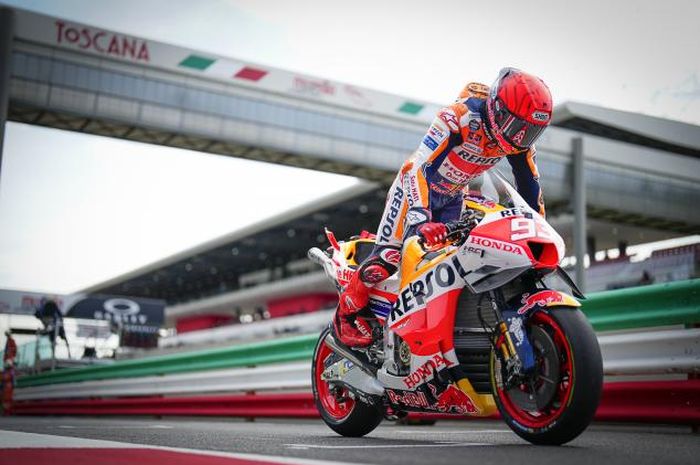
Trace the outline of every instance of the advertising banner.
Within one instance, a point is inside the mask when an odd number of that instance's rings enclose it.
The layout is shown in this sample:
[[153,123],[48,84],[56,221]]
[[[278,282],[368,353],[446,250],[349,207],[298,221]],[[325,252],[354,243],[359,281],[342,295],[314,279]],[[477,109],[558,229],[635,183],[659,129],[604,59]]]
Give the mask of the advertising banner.
[[114,329],[120,332],[124,341],[134,341],[137,346],[149,345],[157,338],[158,332],[164,322],[165,301],[161,300],[119,296],[78,294],[62,295],[12,290],[0,290],[0,313],[35,315],[46,300],[53,300],[64,317],[107,321],[113,324]]

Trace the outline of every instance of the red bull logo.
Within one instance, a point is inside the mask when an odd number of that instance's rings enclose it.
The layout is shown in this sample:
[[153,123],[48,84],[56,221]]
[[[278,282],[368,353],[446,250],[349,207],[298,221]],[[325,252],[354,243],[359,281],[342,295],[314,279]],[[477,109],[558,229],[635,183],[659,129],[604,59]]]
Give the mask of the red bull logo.
[[396,392],[388,388],[387,393],[389,397],[389,401],[393,404],[402,404],[410,407],[426,409],[430,409],[432,406],[428,401],[424,393],[420,392]]
[[453,384],[450,384],[442,393],[438,395],[435,407],[439,412],[448,412],[460,414],[476,414],[479,412],[470,397]]
[[522,305],[517,312],[519,314],[524,314],[536,306],[540,306],[543,307],[553,303],[563,303],[564,300],[562,294],[556,291],[550,290],[544,290],[530,295],[527,293],[523,294],[521,301]]

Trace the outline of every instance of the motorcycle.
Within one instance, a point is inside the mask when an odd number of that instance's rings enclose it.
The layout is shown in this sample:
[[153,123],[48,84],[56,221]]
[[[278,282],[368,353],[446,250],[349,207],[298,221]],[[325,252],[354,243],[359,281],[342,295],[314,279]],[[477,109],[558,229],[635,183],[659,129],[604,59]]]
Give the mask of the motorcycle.
[[[544,277],[555,272],[580,300],[585,298],[559,264],[564,255],[564,242],[557,232],[527,204],[506,179],[494,171],[483,174],[465,195],[465,212],[459,222],[449,223],[447,241],[436,248],[426,248],[418,237],[410,237],[404,242],[399,272],[373,288],[367,306],[360,313],[372,326],[373,343],[364,349],[345,346],[329,326],[321,334],[314,351],[312,366],[312,386],[315,403],[325,424],[342,436],[360,437],[373,431],[383,419],[397,420],[412,412],[481,417],[500,416],[517,435],[534,444],[559,445],[575,439],[590,424],[599,403],[603,377],[601,353],[594,333],[574,296],[545,286]],[[325,252],[318,248],[309,249],[309,258],[321,266],[340,293],[358,266],[375,245],[372,236],[365,233],[340,242],[326,229],[330,246]]]

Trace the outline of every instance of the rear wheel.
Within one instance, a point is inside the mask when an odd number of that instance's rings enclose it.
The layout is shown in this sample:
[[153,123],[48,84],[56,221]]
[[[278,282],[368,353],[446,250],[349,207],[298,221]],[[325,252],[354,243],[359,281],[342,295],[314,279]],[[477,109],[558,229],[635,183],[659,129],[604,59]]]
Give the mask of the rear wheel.
[[314,352],[312,367],[312,388],[316,406],[324,422],[333,430],[342,436],[353,437],[361,437],[373,431],[381,422],[383,418],[383,413],[375,407],[367,404],[358,399],[354,398],[348,389],[334,383],[330,383],[322,379],[321,375],[327,367],[343,358],[335,353],[323,342],[331,330],[327,329],[322,332]]
[[598,343],[592,328],[580,310],[564,307],[535,312],[527,321],[527,329],[535,356],[535,372],[526,378],[506,386],[506,374],[501,358],[492,351],[491,360],[492,387],[498,408],[504,420],[515,433],[533,444],[559,445],[570,441],[578,436],[589,425],[599,404],[603,380],[602,360]]

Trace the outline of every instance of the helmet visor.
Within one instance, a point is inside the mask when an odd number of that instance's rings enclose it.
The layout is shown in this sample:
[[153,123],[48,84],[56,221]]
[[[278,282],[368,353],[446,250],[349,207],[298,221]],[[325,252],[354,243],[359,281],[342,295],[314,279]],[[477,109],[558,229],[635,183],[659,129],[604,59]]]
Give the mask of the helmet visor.
[[512,145],[521,149],[526,149],[531,147],[547,126],[529,122],[511,113],[506,107],[501,100],[497,98],[495,102],[494,109],[495,122],[503,137]]

